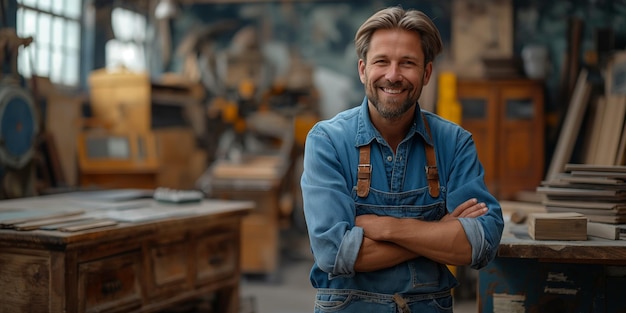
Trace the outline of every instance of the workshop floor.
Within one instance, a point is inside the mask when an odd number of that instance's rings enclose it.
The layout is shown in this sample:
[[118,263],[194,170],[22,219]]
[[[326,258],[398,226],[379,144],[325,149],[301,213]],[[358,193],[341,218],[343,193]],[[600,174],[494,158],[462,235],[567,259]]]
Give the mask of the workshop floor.
[[[279,273],[269,281],[264,275],[260,277],[245,275],[241,283],[241,313],[312,313],[315,292],[310,284],[308,276],[312,261],[307,239],[304,235],[292,234],[283,234],[283,251]],[[476,302],[472,300],[464,300],[455,304],[454,313],[472,313],[477,312]]]

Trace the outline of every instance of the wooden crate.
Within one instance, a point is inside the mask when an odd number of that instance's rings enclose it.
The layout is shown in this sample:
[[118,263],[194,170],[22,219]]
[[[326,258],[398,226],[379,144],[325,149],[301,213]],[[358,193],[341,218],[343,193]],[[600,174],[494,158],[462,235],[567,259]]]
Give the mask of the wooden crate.
[[94,71],[89,75],[90,95],[90,100],[94,118],[108,126],[112,131],[119,132],[136,131],[143,132],[151,130],[151,85],[149,76],[145,73],[136,73],[122,70],[116,71],[110,71],[103,69]]

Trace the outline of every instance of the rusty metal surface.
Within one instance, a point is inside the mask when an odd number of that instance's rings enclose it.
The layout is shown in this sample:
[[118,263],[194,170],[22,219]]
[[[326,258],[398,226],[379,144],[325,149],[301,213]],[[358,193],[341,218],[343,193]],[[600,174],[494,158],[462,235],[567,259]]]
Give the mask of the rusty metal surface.
[[626,302],[624,298],[626,294],[626,267],[597,264],[564,263],[558,262],[542,262],[537,259],[497,258],[489,265],[480,271],[478,284],[479,288],[478,311],[485,312],[626,312]]

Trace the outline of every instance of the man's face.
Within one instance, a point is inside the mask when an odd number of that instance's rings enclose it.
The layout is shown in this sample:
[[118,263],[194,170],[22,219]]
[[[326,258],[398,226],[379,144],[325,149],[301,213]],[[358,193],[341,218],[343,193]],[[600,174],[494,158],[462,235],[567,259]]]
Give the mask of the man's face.
[[421,93],[422,87],[428,83],[432,69],[432,63],[425,64],[423,52],[421,46],[421,36],[415,32],[393,29],[395,30],[379,30],[374,33],[371,39],[369,50],[366,56],[367,60],[359,59],[359,74],[361,82],[365,85],[366,94],[370,103],[384,119],[396,120],[411,109],[416,104]]

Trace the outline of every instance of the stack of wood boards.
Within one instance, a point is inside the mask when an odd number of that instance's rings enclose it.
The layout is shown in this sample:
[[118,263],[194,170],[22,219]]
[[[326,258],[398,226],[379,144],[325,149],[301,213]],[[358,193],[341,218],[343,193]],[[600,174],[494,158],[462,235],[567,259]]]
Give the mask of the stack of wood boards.
[[[597,165],[626,165],[626,50],[615,52],[611,55],[601,73],[604,80],[604,91],[596,95],[592,90],[592,83],[587,69],[581,68],[559,135],[551,162],[545,180],[551,180],[564,171],[564,167],[567,163],[574,162]],[[575,149],[577,142],[581,144],[580,149]]]
[[546,212],[574,212],[583,214],[592,222],[598,222],[614,224],[626,223],[626,166],[614,165],[610,166],[583,164],[566,164],[565,172],[548,181],[544,181],[537,189],[538,193],[544,196],[542,203],[546,206]]
[[589,132],[585,134],[587,136],[587,142],[584,151],[583,159],[586,164],[607,165],[626,165],[626,130],[624,122],[626,115],[626,96],[622,97],[599,97],[590,109],[592,113],[590,115],[593,119],[591,127],[588,128]]
[[117,221],[105,218],[96,218],[85,215],[83,210],[50,211],[40,210],[29,210],[17,209],[15,210],[4,210],[0,211],[0,228],[24,231],[36,230],[40,229],[45,230],[56,230],[66,232],[71,232],[116,225],[119,223]]
[[614,54],[608,63],[605,75],[605,88],[604,95],[598,98],[589,111],[590,125],[585,133],[586,137],[586,145],[584,153],[584,163],[588,164],[605,165],[626,165],[626,123],[623,122],[626,120],[626,51],[622,51]]
[[587,219],[583,214],[573,213],[534,213],[530,214],[528,224],[528,231],[531,238],[535,240],[587,240]]

